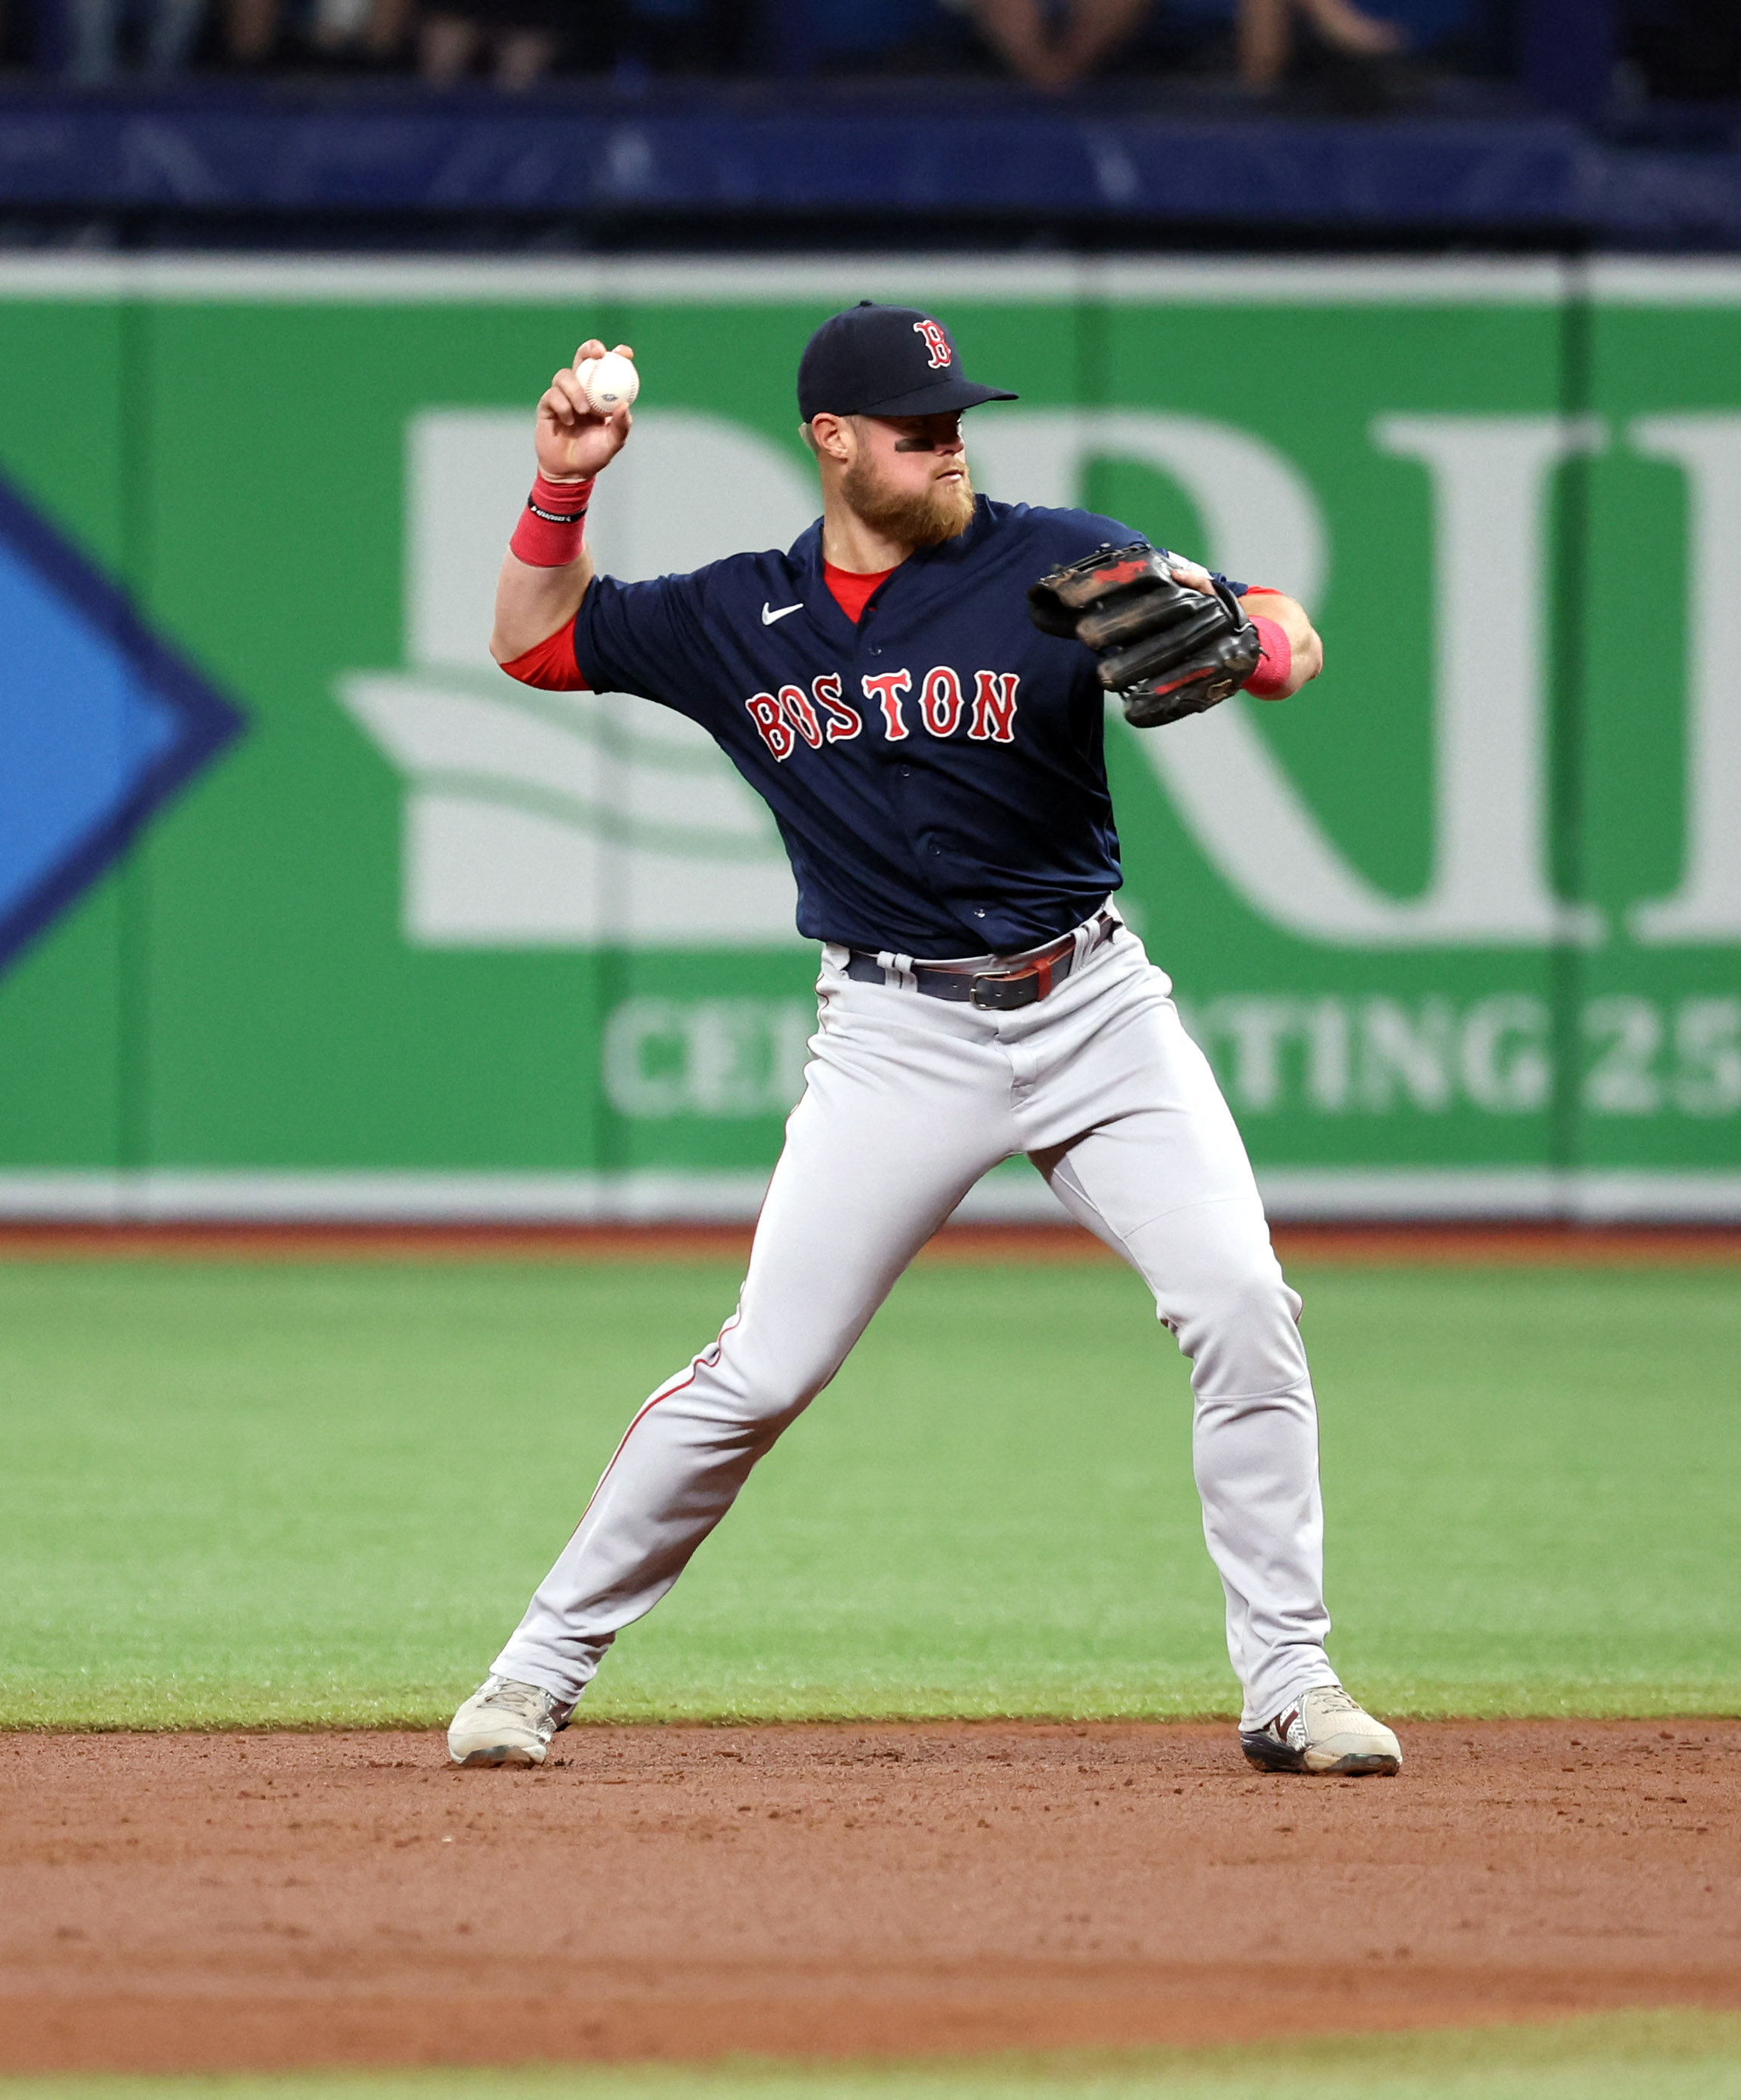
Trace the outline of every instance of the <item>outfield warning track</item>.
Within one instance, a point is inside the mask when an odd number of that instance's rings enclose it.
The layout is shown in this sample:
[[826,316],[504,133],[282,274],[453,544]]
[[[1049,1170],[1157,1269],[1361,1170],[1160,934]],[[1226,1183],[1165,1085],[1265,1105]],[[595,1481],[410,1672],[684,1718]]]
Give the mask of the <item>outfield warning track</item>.
[[[493,1260],[593,1262],[742,1261],[748,1255],[751,1229],[747,1224],[618,1225],[456,1224],[148,1222],[103,1224],[50,1220],[0,1222],[0,1260]],[[1276,1226],[1274,1241],[1285,1263],[1356,1266],[1741,1266],[1741,1228],[1712,1226],[1609,1226],[1538,1223],[1412,1224],[1385,1222]],[[917,1258],[927,1262],[1045,1264],[1115,1261],[1117,1257],[1086,1231],[1064,1221],[1056,1224],[945,1225]]]

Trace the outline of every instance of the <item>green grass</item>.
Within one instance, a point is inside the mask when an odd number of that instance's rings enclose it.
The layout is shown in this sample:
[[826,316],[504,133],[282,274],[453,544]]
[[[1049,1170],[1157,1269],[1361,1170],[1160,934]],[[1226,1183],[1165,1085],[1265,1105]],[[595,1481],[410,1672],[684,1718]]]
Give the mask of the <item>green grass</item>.
[[[474,1683],[567,1532],[633,1405],[712,1334],[734,1301],[736,1273],[716,1266],[16,1264],[0,1268],[0,1725],[56,1726],[435,1722]],[[621,1642],[584,1711],[599,1717],[1228,1714],[1236,1704],[1190,1476],[1184,1368],[1136,1282],[1116,1268],[937,1268],[909,1276],[835,1385],[778,1447],[668,1603]],[[1323,1417],[1334,1657],[1363,1696],[1395,1714],[1704,1714],[1741,1710],[1741,1558],[1733,1551],[1733,1484],[1741,1469],[1741,1280],[1729,1272],[1321,1271],[1301,1277]]]
[[580,2067],[205,2077],[92,2076],[0,2080],[0,2100],[557,2100],[576,2093],[585,2100],[1272,2100],[1281,2092],[1295,2100],[1741,2100],[1741,2017],[1674,2010],[1597,2016],[1545,2026],[1362,2036],[1205,2050],[1122,2052],[876,2067],[734,2064],[703,2067]]

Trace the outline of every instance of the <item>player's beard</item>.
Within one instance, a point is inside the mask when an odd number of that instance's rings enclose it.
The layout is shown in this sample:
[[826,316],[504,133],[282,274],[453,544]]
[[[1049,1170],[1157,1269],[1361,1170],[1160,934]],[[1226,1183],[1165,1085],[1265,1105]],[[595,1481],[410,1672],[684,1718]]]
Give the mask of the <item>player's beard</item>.
[[847,469],[840,485],[843,496],[859,519],[893,540],[915,549],[939,545],[963,532],[974,514],[975,496],[965,459],[960,461],[960,479],[934,479],[924,490],[916,492],[893,488],[879,479],[862,457]]

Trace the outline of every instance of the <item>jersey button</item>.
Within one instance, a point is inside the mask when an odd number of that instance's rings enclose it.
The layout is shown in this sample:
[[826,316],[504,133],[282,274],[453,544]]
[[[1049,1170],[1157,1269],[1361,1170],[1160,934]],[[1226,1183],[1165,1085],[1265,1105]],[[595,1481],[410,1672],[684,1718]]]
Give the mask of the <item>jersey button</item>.
[[911,774],[910,765],[902,765],[899,769],[900,774],[903,779],[910,777]]

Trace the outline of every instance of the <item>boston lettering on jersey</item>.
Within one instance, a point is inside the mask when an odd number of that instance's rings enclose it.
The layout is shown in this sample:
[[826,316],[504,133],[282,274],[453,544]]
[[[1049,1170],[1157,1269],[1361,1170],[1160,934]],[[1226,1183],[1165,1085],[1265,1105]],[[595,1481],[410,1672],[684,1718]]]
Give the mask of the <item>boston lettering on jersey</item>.
[[[823,673],[813,680],[809,695],[798,685],[782,685],[777,695],[764,692],[751,695],[744,704],[777,763],[789,758],[800,738],[813,749],[857,737],[863,729],[863,716],[843,699],[843,680],[839,673]],[[979,670],[972,674],[972,701],[969,708],[962,677],[950,665],[938,665],[927,673],[919,687],[918,718],[933,737],[952,736],[967,719],[969,738],[1008,743],[1013,739],[1020,673]],[[861,677],[865,699],[879,705],[887,741],[902,742],[910,734],[905,701],[915,683],[910,671],[901,670]]]
[[855,625],[827,588],[818,524],[787,550],[741,554],[685,575],[632,584],[597,578],[573,626],[578,673],[593,690],[631,692],[673,708],[706,729],[770,807],[790,856],[799,890],[798,929],[807,937],[925,959],[1020,951],[1057,936],[1090,915],[1122,880],[1104,757],[1104,699],[1089,653],[1073,642],[1042,634],[1029,622],[1025,590],[1034,577],[1097,546],[1139,536],[1117,521],[1080,511],[1006,505],[981,498],[967,531],[941,546],[919,550],[876,587]]

